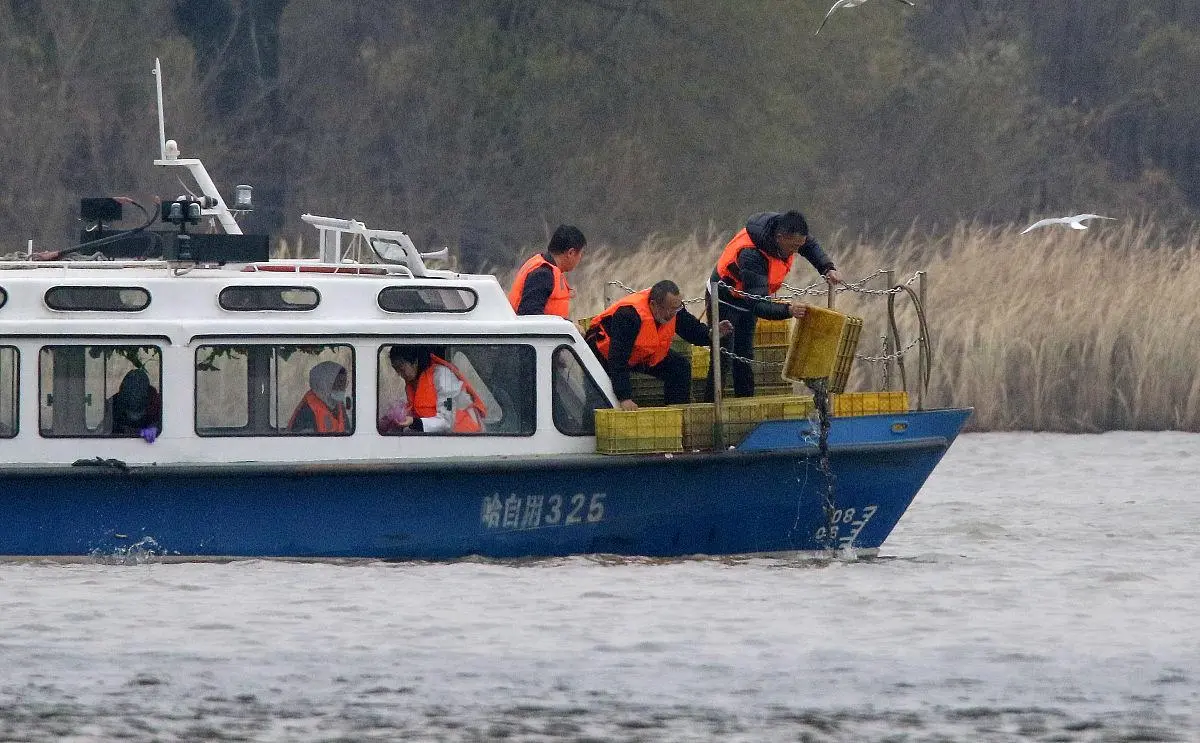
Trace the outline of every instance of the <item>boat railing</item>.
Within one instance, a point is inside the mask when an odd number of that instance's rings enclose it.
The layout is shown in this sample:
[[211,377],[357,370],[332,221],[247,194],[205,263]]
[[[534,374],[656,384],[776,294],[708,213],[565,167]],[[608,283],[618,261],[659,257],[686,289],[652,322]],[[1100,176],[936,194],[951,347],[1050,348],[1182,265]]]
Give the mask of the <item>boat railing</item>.
[[330,264],[318,261],[306,262],[301,258],[282,262],[258,262],[245,265],[241,270],[247,272],[315,273],[369,276],[399,276],[403,278],[415,278],[413,273],[407,266],[397,265],[364,264],[348,263]]
[[[915,392],[917,409],[924,409],[924,397],[928,388],[932,371],[931,339],[925,312],[928,283],[928,271],[915,271],[902,281],[897,281],[897,272],[893,269],[879,269],[861,278],[835,285],[822,280],[803,287],[783,283],[780,292],[772,296],[744,295],[752,299],[783,301],[824,296],[827,307],[834,308],[838,295],[849,292],[868,297],[887,299],[887,328],[879,337],[879,353],[854,353],[853,360],[880,366],[882,375],[881,390],[907,389],[907,373],[904,363],[905,356],[916,349],[918,374]],[[896,316],[895,299],[902,293],[909,298],[915,310],[918,330],[915,336],[906,343],[902,341]],[[751,359],[738,356],[725,347],[720,353],[727,361],[739,361],[751,366],[783,368],[783,362]],[[609,279],[606,283],[604,300],[606,306],[616,299],[609,296],[608,287],[614,287],[627,294],[635,293],[635,289],[621,281]],[[706,303],[708,296],[683,299],[684,304]],[[871,288],[869,284],[878,284],[881,278],[886,288]]]
[[70,270],[91,269],[116,270],[132,268],[155,269],[171,269],[176,267],[170,261],[158,260],[33,260],[31,261],[0,261],[0,270],[49,269],[58,269],[65,273]]
[[361,240],[367,244],[376,258],[380,261],[379,265],[407,269],[411,277],[425,277],[431,275],[425,263],[426,259],[445,259],[448,255],[448,248],[430,252],[420,252],[407,234],[403,231],[373,229],[358,220],[320,216],[306,213],[300,217],[303,221],[316,227],[319,233],[318,253],[320,263],[341,264],[349,249],[343,249],[343,235],[348,235],[353,240]]

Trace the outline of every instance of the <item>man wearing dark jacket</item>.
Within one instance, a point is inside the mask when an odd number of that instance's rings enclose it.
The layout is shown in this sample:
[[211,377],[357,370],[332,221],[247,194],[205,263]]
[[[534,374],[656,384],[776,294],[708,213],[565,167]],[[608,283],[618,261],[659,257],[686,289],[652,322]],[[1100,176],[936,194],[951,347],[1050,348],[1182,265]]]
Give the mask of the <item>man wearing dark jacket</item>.
[[510,303],[517,315],[557,315],[569,320],[569,304],[573,291],[565,275],[576,268],[582,259],[586,243],[583,233],[574,225],[560,225],[555,231],[545,252],[531,257],[518,270],[508,296]]
[[[784,213],[766,212],[755,214],[724,248],[710,279],[721,282],[718,291],[720,317],[733,323],[732,343],[723,339],[722,346],[732,345],[734,355],[750,359],[754,357],[754,337],[757,318],[776,320],[803,317],[806,305],[798,301],[787,304],[764,298],[779,291],[790,270],[798,252],[830,283],[842,283],[841,275],[832,261],[810,235],[807,221],[797,210]],[[754,395],[754,375],[750,363],[735,361],[731,362],[735,397],[745,397]],[[712,374],[710,370],[706,400],[712,397]]]
[[[631,369],[662,379],[665,405],[690,402],[691,361],[669,347],[676,334],[693,345],[710,346],[711,329],[684,309],[679,287],[671,280],[662,280],[649,289],[637,292],[617,301],[593,319],[585,335],[586,340],[609,374],[615,394],[622,409],[633,410],[639,406],[632,400]],[[723,336],[733,328],[727,321],[722,321],[719,328]]]

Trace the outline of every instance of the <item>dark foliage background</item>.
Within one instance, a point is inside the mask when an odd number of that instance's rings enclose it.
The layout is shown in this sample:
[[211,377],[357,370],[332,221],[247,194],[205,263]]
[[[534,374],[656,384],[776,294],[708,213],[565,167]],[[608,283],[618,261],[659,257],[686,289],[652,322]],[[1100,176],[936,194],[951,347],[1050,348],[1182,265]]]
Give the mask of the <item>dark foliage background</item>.
[[247,227],[295,238],[306,210],[409,231],[422,247],[454,246],[461,267],[507,266],[561,222],[578,223],[594,244],[630,250],[651,234],[734,229],[751,211],[797,207],[808,213],[817,235],[946,229],[962,220],[1000,223],[1085,210],[1117,216],[1154,214],[1161,223],[1190,223],[1200,206],[1200,4],[1178,0],[922,0],[915,9],[880,1],[835,13],[819,36],[812,35],[828,6],[824,0],[456,0],[360,0],[332,3],[315,0],[113,0],[85,5],[44,0],[0,0],[0,253],[24,248],[28,238],[46,249],[66,245],[76,232],[79,196],[175,197],[183,188],[148,165],[158,148],[151,67],[156,56],[163,59],[168,136],[178,140],[184,155],[202,156],[218,184],[251,183],[259,206]]

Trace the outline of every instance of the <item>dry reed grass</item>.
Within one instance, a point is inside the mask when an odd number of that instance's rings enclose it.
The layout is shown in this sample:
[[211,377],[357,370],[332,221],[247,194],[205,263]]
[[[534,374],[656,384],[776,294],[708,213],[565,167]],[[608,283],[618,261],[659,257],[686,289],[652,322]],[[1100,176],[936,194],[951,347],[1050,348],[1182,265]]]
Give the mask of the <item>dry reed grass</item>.
[[[989,227],[964,222],[940,237],[926,238],[914,231],[877,241],[834,235],[824,243],[849,281],[873,274],[879,269],[894,269],[900,282],[919,270],[929,271],[927,315],[933,340],[934,370],[925,406],[973,405],[972,429],[1095,432],[1110,430],[1200,430],[1200,313],[1182,301],[1200,294],[1200,234],[1170,235],[1148,220],[1109,224],[1080,232],[1050,228],[1019,236],[1020,226]],[[616,279],[638,290],[662,278],[673,278],[688,298],[703,297],[704,283],[728,235],[716,233],[679,240],[652,235],[633,253],[617,257],[602,247],[593,248],[570,279],[578,292],[572,308],[577,318],[593,314],[624,292],[605,283]],[[837,295],[837,308],[865,318],[859,354],[876,355],[886,326],[886,298],[843,292]],[[883,389],[882,365],[858,361],[848,389]],[[905,298],[897,301],[902,346],[915,337],[915,314]],[[814,271],[801,260],[788,283],[803,287],[818,279]],[[916,393],[916,348],[906,355],[909,393]],[[689,306],[696,315],[702,311],[699,303]],[[895,372],[891,389],[899,388]],[[878,278],[869,285],[882,288]]]

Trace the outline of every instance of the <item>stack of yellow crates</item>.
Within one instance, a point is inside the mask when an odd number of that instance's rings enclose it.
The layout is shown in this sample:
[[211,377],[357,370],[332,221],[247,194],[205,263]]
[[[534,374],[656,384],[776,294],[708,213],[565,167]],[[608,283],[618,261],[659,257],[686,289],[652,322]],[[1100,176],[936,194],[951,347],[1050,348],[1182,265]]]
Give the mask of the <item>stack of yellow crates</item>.
[[807,396],[792,396],[788,395],[733,399],[723,403],[724,415],[724,432],[727,445],[735,445],[741,442],[751,430],[765,420],[791,420],[807,418],[814,408],[812,398]]
[[[731,399],[723,401],[724,419],[723,432],[726,446],[738,445],[754,427],[766,420],[790,420],[807,418],[813,410],[813,402],[810,396],[779,396]],[[682,444],[686,450],[709,449],[714,447],[713,429],[716,407],[711,403],[693,403],[672,407],[682,412]]]
[[711,365],[711,348],[706,346],[692,346],[691,357],[692,380],[702,380],[706,379]]
[[[781,370],[787,354],[788,340],[793,322],[789,320],[758,320],[756,325],[754,347],[754,358],[757,363],[752,366],[755,380],[755,396],[774,396],[791,391],[791,384],[782,378]],[[691,347],[692,380],[706,381],[711,365],[711,351],[709,347]],[[706,391],[702,385],[693,385],[693,397],[697,397]],[[732,377],[726,369],[725,389],[732,391]],[[721,364],[726,368],[732,361],[724,357]]]
[[838,347],[833,373],[828,384],[828,390],[836,394],[844,391],[850,375],[857,347],[863,326],[863,318],[847,315],[846,321]]
[[677,407],[660,407],[656,408],[641,408],[631,411],[611,408],[595,410],[597,452],[608,454],[639,453],[662,453],[679,452],[683,450],[682,433],[683,412]]
[[786,346],[790,341],[790,335],[794,323],[792,319],[774,320],[768,320],[758,319],[756,324],[754,344],[755,348],[771,346]]
[[753,367],[755,382],[755,396],[776,396],[791,390],[791,383],[783,378],[782,373],[792,332],[796,324],[791,318],[782,320],[757,320],[755,330],[754,346],[755,350],[754,357],[757,363]]
[[681,443],[685,450],[709,449],[713,448],[713,435],[714,405],[710,403],[693,403],[685,405],[671,406],[681,411]]
[[791,382],[783,378],[782,371],[786,358],[788,347],[784,345],[761,346],[755,349],[755,361],[764,363],[755,364],[753,369],[755,381],[755,396],[777,396],[792,390]]
[[906,391],[885,391],[883,392],[865,392],[833,394],[831,403],[832,413],[835,417],[843,417],[908,412],[909,408],[908,395]]

